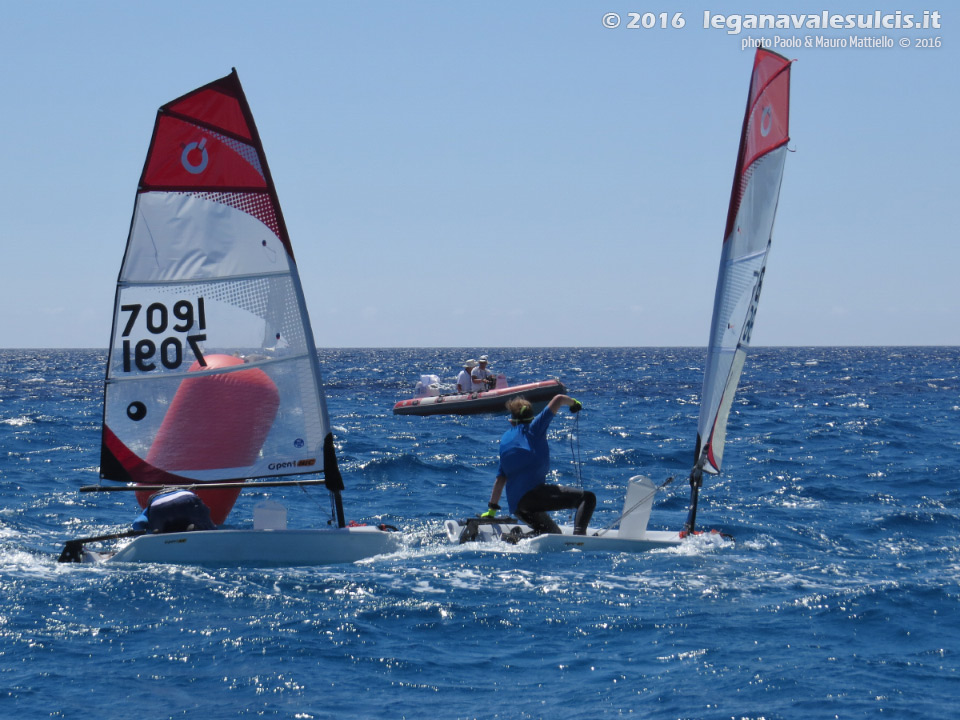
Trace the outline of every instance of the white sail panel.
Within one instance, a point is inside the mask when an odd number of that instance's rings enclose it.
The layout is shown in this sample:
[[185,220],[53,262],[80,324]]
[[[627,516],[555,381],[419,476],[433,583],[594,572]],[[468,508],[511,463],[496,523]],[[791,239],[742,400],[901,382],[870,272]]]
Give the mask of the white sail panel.
[[758,161],[741,203],[733,233],[724,245],[718,277],[698,431],[701,438],[709,438],[704,468],[707,472],[716,473],[720,470],[726,433],[726,422],[750,340],[769,252],[778,192],[787,148],[782,147]]
[[231,196],[191,192],[148,192],[138,196],[132,229],[120,276],[120,283],[188,281],[290,272],[290,263],[281,239],[260,219],[225,201]]

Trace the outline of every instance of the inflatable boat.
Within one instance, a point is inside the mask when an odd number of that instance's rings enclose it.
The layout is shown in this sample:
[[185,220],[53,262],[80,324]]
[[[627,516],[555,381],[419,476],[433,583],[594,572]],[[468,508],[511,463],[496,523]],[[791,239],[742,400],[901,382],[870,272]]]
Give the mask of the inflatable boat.
[[420,416],[444,414],[459,414],[463,415],[505,412],[506,403],[511,399],[522,395],[531,402],[537,413],[556,395],[566,393],[566,387],[558,380],[548,380],[507,387],[505,380],[498,379],[497,387],[491,390],[456,394],[444,394],[439,392],[436,383],[418,383],[416,395],[412,398],[399,401],[393,406],[393,413],[399,415],[416,415]]

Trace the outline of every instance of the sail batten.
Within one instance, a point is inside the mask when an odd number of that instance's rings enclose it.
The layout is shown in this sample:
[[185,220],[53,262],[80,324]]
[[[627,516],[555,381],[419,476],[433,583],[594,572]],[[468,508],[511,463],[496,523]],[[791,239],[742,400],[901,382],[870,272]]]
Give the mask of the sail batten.
[[[306,353],[301,355],[290,355],[281,360],[273,359],[251,360],[249,356],[244,358],[243,366],[239,368],[223,367],[210,367],[204,370],[204,376],[210,376],[224,374],[232,372],[241,372],[246,369],[268,366],[275,363],[293,360],[306,360],[310,358]],[[164,376],[156,375],[148,377],[127,377],[115,376],[104,381],[108,384],[135,382],[163,382],[174,376],[182,378],[193,377],[190,370],[178,372],[170,372]]]
[[[754,61],[723,242],[707,354],[694,468],[699,482],[699,471],[715,474],[721,470],[728,420],[750,342],[768,258],[789,136],[789,105],[790,61],[776,53],[758,48]],[[695,517],[695,499],[690,513]]]
[[[318,360],[297,267],[262,145],[236,71],[160,107],[137,190],[127,244],[117,283],[113,327],[106,372],[101,472],[103,479],[149,483],[195,483],[318,473],[339,477],[335,456],[325,449],[332,441]],[[231,490],[208,490],[215,522],[222,522],[237,495]]]
[[288,274],[284,271],[270,271],[259,273],[250,273],[225,276],[218,278],[199,277],[195,278],[182,278],[174,280],[138,280],[126,279],[118,283],[118,287],[131,288],[139,286],[160,286],[196,285],[209,284],[215,282],[233,282],[247,280],[256,280],[268,278],[272,276],[283,277]]

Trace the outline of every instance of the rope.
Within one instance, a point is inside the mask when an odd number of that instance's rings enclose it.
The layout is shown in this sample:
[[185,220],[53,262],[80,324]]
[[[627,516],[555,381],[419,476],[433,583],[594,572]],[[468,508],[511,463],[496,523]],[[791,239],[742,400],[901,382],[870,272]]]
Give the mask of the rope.
[[[579,437],[579,425],[580,415],[578,413],[574,415],[574,427],[573,432],[569,434],[572,459],[576,471],[577,483],[578,489],[583,490],[582,466],[582,462]],[[571,524],[575,521],[576,513],[576,507],[571,510]]]
[[582,462],[579,438],[579,413],[574,416],[574,427],[573,431],[569,436],[571,449],[572,461],[575,467],[578,486],[578,490],[583,488],[582,469]]
[[[306,485],[302,483],[297,483],[297,485],[301,491],[317,508],[321,515],[325,512],[323,506],[316,497],[309,492]],[[335,498],[334,495],[331,491],[328,495],[330,502],[328,520],[327,525],[335,524],[336,512]]]
[[[337,525],[337,512],[336,495],[332,492],[328,493],[329,499],[329,514],[328,525]],[[319,511],[323,511],[322,506],[318,500],[315,500]],[[305,488],[304,491],[306,493]]]

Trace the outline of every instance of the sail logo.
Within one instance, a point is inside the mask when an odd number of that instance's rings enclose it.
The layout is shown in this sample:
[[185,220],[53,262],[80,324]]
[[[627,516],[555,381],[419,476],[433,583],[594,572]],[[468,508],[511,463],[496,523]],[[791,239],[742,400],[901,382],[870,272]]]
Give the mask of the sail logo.
[[[207,138],[202,138],[200,142],[194,142],[190,143],[185,146],[181,155],[181,163],[186,171],[194,175],[202,173],[206,169],[209,160],[209,156],[205,146],[207,141]],[[195,154],[194,151],[199,151],[200,157],[200,163],[194,164],[191,160],[191,154]]]
[[765,262],[760,271],[753,273],[757,279],[752,298],[748,311],[742,334],[741,341],[743,345],[750,345],[757,310],[765,273]]
[[268,470],[273,471],[278,471],[292,468],[303,467],[310,467],[316,464],[316,458],[308,458],[296,461],[292,460],[283,461],[271,463],[268,466]]
[[760,132],[762,137],[767,137],[772,129],[773,115],[772,107],[768,105],[764,109],[762,113],[760,127]]

